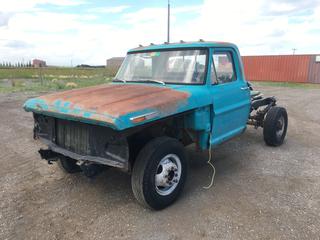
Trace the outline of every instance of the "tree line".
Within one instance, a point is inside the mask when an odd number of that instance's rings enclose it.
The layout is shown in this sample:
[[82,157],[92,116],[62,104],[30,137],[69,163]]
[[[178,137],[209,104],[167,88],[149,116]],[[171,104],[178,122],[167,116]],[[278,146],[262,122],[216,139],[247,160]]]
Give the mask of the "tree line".
[[3,62],[1,63],[0,61],[0,68],[24,68],[33,67],[31,61],[30,61],[26,63],[20,62],[15,63],[7,62]]

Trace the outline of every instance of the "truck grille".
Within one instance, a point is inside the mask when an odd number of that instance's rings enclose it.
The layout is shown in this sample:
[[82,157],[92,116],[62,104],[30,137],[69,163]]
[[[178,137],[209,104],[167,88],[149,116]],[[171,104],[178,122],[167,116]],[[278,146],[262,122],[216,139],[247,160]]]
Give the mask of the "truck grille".
[[90,153],[89,140],[89,130],[88,125],[77,122],[69,121],[58,119],[56,121],[56,144],[61,147],[70,151],[80,154],[85,155],[89,155]]

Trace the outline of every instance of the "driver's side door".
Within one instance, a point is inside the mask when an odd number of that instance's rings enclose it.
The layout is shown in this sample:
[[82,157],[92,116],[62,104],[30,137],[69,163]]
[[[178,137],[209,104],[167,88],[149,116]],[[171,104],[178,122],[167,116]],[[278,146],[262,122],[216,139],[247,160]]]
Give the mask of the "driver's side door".
[[215,48],[211,53],[210,76],[212,85],[210,89],[213,101],[213,122],[210,142],[212,145],[216,145],[225,141],[241,133],[245,130],[250,110],[250,91],[241,70],[241,63],[237,53],[233,48]]

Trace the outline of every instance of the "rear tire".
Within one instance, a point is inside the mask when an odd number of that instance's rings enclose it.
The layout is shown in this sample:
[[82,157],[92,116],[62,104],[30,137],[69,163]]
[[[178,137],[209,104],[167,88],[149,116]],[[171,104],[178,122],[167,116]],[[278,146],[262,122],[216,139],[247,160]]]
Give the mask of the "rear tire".
[[267,113],[267,114],[264,120],[263,132],[264,138],[265,143],[270,146],[280,146],[283,142],[286,135],[288,123],[288,118],[287,113],[285,108],[281,107],[272,107]]
[[160,137],[152,140],[145,145],[139,153],[134,165],[131,180],[132,188],[134,195],[140,204],[146,207],[158,210],[165,208],[174,202],[180,194],[184,186],[187,174],[187,164],[184,147],[178,140],[167,137]]
[[59,157],[59,162],[58,162],[61,169],[68,173],[72,174],[73,173],[81,172],[81,167],[76,164],[76,160],[72,159],[68,157],[62,156]]

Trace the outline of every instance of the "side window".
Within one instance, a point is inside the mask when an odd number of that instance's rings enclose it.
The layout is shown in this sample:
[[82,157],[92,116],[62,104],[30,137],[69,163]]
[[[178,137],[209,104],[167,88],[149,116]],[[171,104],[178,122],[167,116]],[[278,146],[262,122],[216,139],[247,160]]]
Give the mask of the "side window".
[[237,79],[234,66],[231,52],[220,52],[218,53],[214,53],[213,56],[213,60],[216,72],[216,76],[218,84],[221,84],[231,82],[236,80]]

